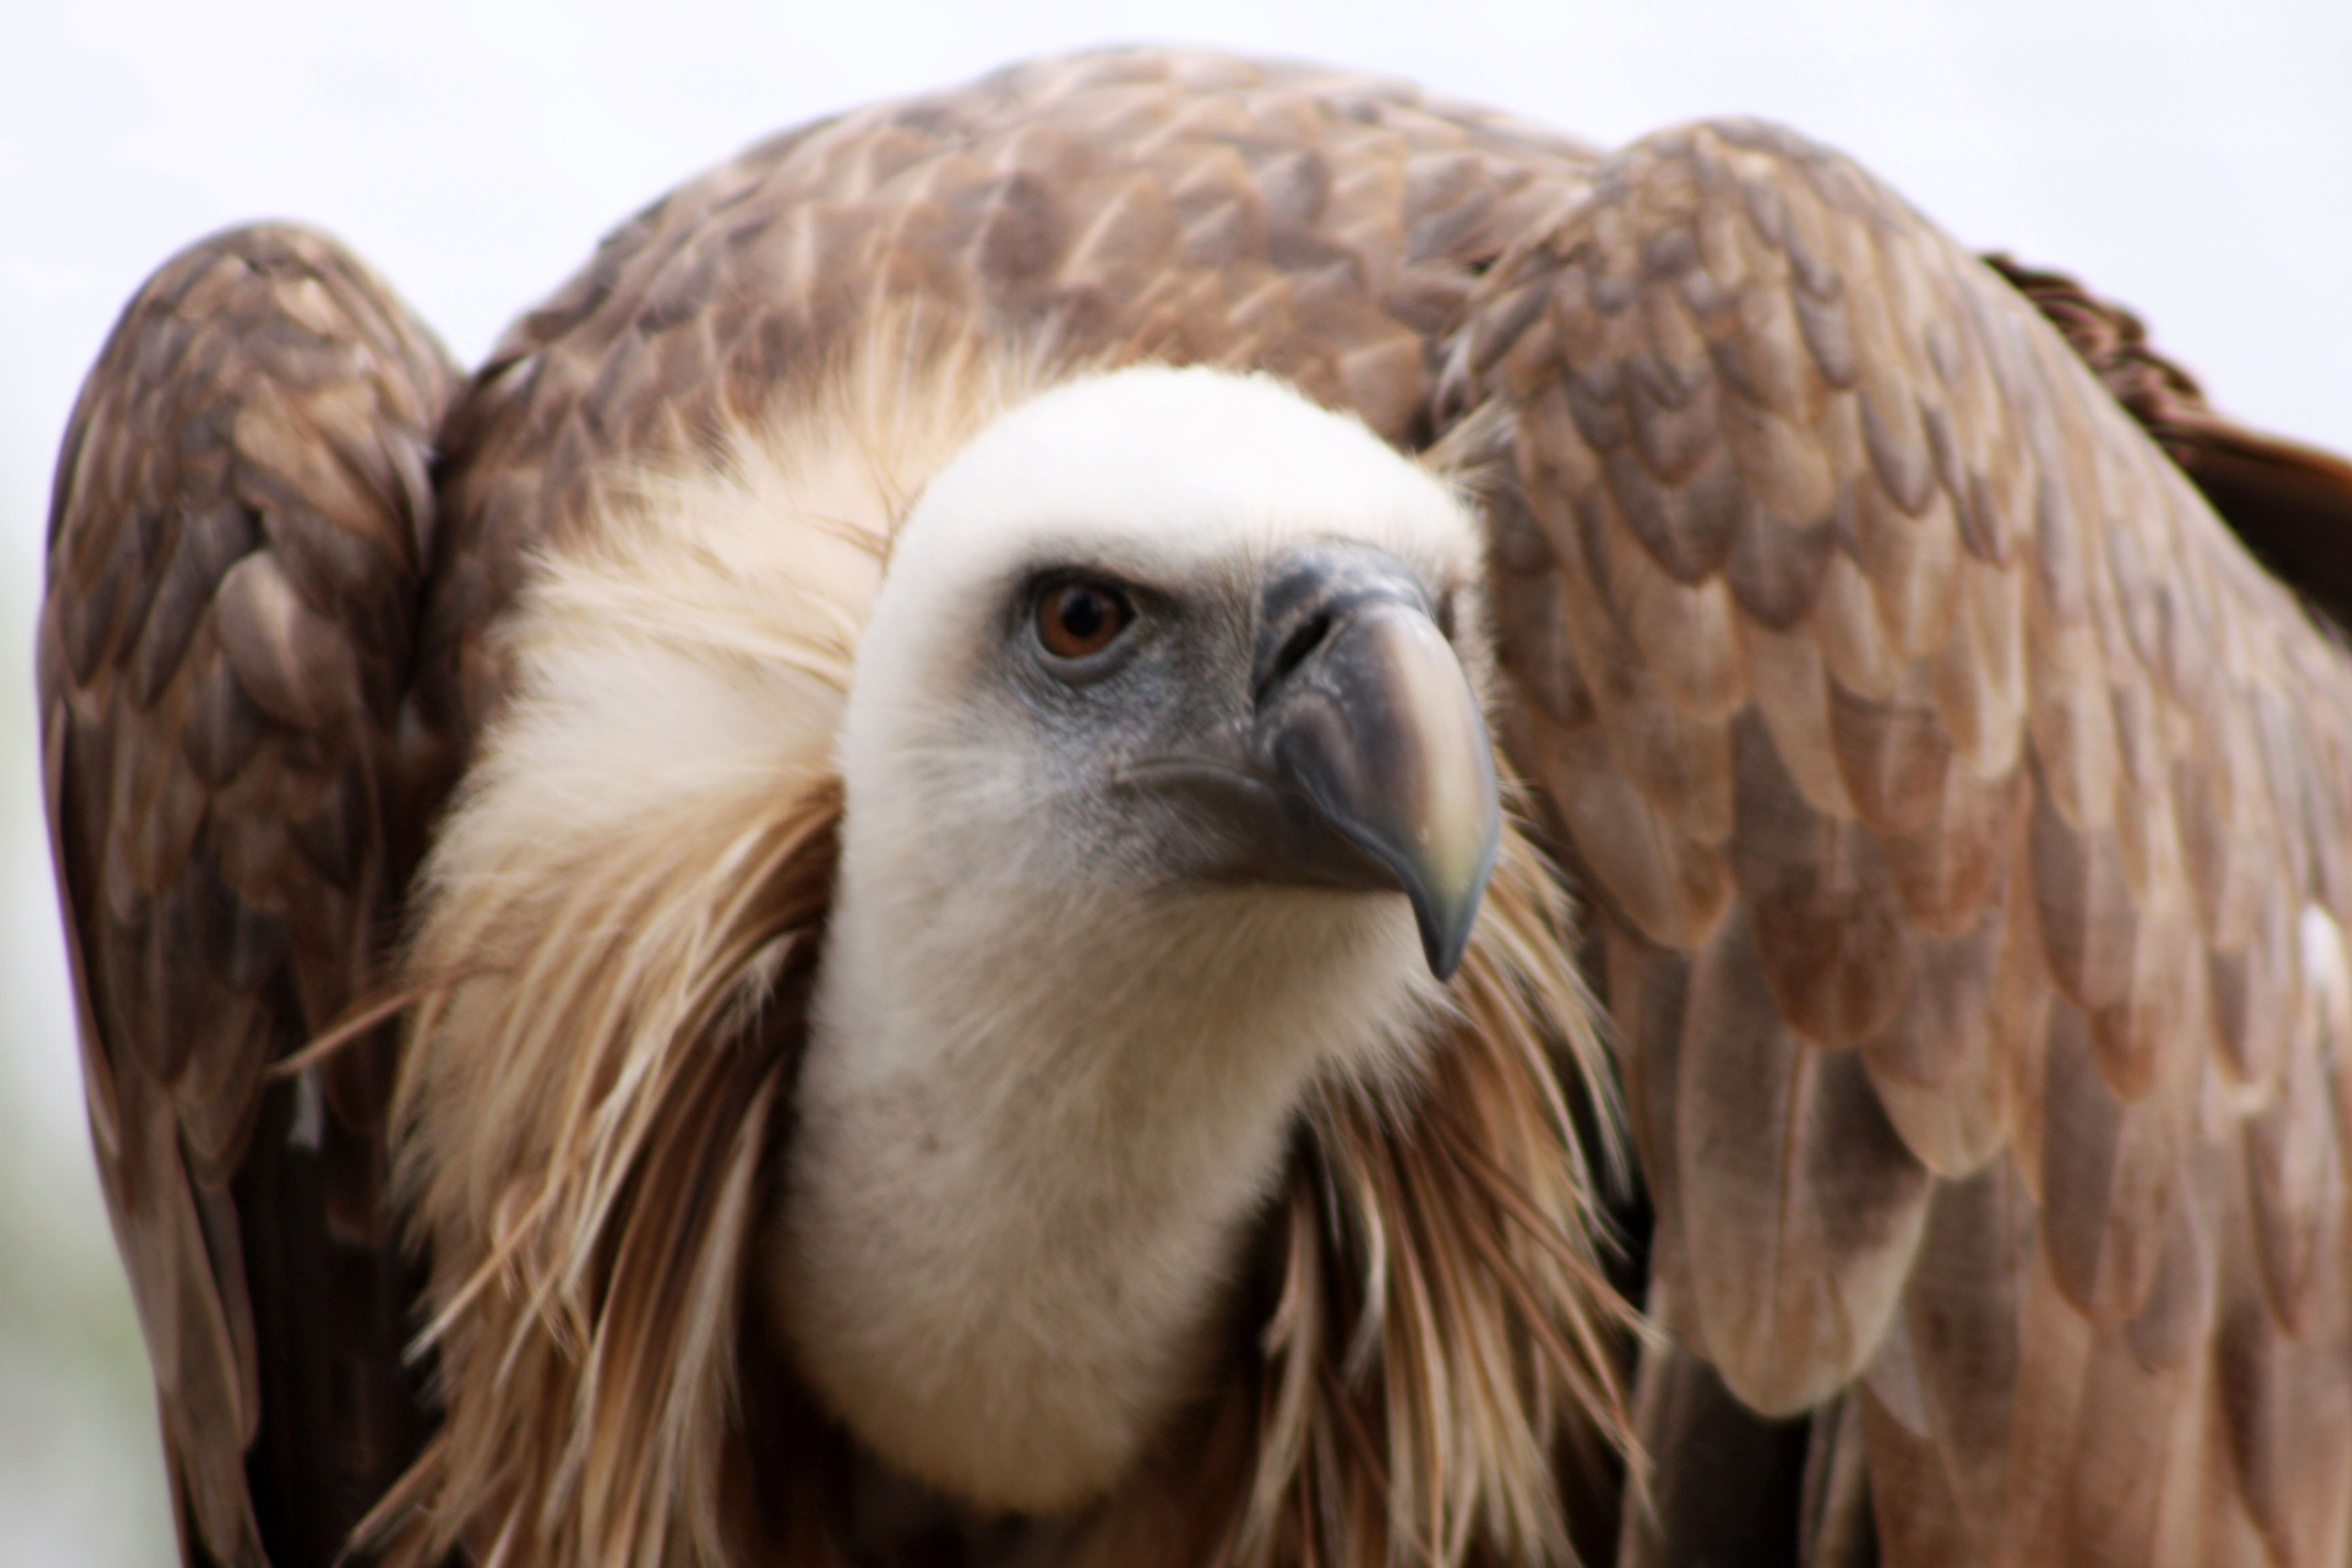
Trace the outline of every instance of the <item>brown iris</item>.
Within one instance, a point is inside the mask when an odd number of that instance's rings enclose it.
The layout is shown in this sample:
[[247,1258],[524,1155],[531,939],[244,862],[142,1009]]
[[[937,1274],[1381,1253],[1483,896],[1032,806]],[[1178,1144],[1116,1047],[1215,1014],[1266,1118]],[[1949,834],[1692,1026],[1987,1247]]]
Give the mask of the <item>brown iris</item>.
[[1078,659],[1098,652],[1115,641],[1131,619],[1131,606],[1117,591],[1083,583],[1064,583],[1045,589],[1037,599],[1036,623],[1039,640],[1049,654],[1062,659]]

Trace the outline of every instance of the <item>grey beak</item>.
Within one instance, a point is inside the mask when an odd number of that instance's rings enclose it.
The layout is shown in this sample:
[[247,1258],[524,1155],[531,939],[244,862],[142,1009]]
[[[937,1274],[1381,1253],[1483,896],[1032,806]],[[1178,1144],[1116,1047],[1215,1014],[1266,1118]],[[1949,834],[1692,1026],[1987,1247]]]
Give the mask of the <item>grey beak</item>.
[[1380,867],[1411,899],[1430,969],[1449,979],[1463,956],[1497,852],[1500,808],[1491,744],[1475,693],[1456,656],[1428,614],[1419,584],[1400,562],[1365,547],[1322,545],[1305,552],[1276,574],[1266,590],[1259,659],[1257,716],[1252,737],[1255,761],[1270,776],[1305,798],[1323,825]]
[[1429,616],[1424,592],[1404,563],[1369,547],[1324,543],[1300,551],[1273,574],[1262,597],[1250,716],[1195,755],[1160,759],[1129,773],[1130,786],[1149,789],[1177,811],[1183,824],[1178,871],[1205,879],[1404,891],[1412,902],[1429,967],[1441,979],[1451,978],[1466,947],[1499,845],[1499,805],[1491,745],[1474,690],[1450,645]]

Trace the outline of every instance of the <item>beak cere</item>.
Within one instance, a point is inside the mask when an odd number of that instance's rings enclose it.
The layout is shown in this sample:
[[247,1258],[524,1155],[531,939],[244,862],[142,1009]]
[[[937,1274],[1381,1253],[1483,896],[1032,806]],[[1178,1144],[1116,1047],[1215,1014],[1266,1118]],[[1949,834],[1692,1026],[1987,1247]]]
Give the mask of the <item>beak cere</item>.
[[1429,966],[1440,979],[1449,978],[1465,951],[1497,850],[1500,808],[1491,745],[1475,692],[1454,650],[1427,614],[1419,584],[1400,562],[1365,547],[1321,545],[1303,552],[1267,589],[1251,761],[1284,793],[1304,800],[1318,826],[1380,869],[1375,883],[1402,889],[1411,899]]

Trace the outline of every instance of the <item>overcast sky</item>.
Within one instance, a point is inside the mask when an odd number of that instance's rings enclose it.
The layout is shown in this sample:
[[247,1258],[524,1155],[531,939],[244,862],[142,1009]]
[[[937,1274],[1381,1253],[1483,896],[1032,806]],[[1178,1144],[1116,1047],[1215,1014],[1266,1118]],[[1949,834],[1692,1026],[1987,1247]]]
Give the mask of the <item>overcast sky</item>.
[[[406,0],[364,7],[236,1],[14,0],[0,76],[0,1141],[16,1141],[54,1225],[93,1239],[71,1258],[104,1257],[83,1145],[32,756],[27,648],[49,467],[77,384],[129,293],[173,249],[223,225],[262,216],[300,217],[335,231],[379,268],[467,362],[577,264],[604,229],[680,178],[771,130],[856,103],[948,84],[1021,56],[1112,41],[1167,38],[1313,58],[1399,74],[1610,143],[1695,115],[1764,113],[1857,155],[1967,243],[2068,268],[2137,308],[2223,406],[2280,431],[2352,450],[2352,3],[2181,0],[2072,6],[2056,0],[1821,0],[1775,6],[1750,0],[1548,0],[1543,4],[1118,3],[542,4]],[[46,1564],[139,1560],[148,1541],[60,1489],[0,1484],[0,1541]],[[11,1409],[9,1298],[0,1292],[0,1463]],[[44,1509],[37,1532],[8,1510]]]

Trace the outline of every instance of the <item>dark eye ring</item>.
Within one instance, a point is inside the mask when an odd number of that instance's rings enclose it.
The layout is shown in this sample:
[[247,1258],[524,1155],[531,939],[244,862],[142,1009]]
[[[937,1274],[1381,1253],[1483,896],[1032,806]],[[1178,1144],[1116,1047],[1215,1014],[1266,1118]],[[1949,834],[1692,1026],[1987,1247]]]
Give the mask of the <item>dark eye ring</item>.
[[1113,587],[1080,581],[1065,581],[1048,585],[1037,596],[1034,621],[1037,639],[1047,654],[1058,659],[1077,660],[1101,651],[1115,642],[1133,620],[1133,608],[1127,596]]

